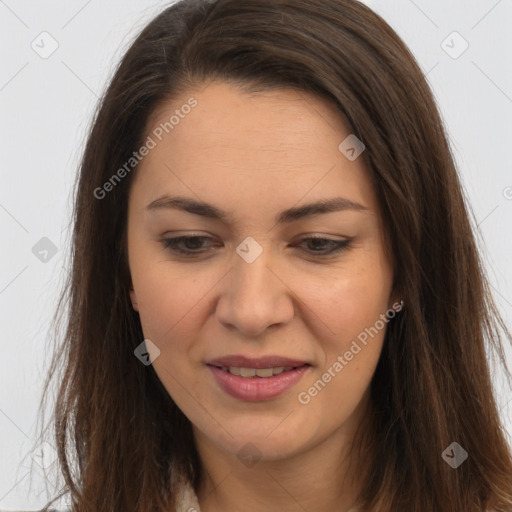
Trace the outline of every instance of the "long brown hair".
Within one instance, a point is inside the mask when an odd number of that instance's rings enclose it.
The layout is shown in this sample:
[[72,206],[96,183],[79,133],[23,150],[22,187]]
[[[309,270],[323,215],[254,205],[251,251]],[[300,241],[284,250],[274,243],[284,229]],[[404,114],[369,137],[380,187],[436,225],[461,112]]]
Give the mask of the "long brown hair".
[[[201,477],[200,461],[194,445],[190,422],[174,403],[152,368],[140,363],[133,351],[144,339],[139,319],[129,300],[130,278],[126,248],[127,198],[137,166],[100,198],[98,191],[142,144],[148,118],[160,104],[215,79],[232,82],[247,92],[288,87],[327,98],[367,148],[364,154],[380,202],[387,239],[393,255],[395,284],[406,307],[388,326],[382,354],[371,384],[371,408],[367,427],[358,442],[372,456],[359,460],[367,468],[358,505],[361,511],[386,512],[479,512],[490,509],[505,511],[512,508],[512,456],[495,401],[486,349],[494,349],[509,374],[502,343],[512,338],[494,303],[478,250],[467,204],[437,107],[421,69],[401,39],[382,18],[357,0],[183,0],[168,7],[144,28],[122,59],[96,111],[83,156],[76,186],[70,274],[59,303],[58,324],[64,317],[65,327],[45,382],[43,397],[53,377],[60,383],[54,417],[54,439],[64,480],[59,492],[69,494],[75,512],[175,511],[176,491],[184,480],[196,487]],[[454,470],[441,455],[455,441],[468,453],[468,460]]]

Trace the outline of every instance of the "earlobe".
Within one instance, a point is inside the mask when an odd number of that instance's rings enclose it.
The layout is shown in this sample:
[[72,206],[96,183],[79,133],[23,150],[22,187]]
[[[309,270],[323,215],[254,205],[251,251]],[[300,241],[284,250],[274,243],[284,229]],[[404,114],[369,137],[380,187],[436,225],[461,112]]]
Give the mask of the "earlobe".
[[134,310],[138,312],[139,311],[138,304],[135,292],[134,292],[133,288],[131,288],[129,294],[130,292],[130,297],[132,304]]

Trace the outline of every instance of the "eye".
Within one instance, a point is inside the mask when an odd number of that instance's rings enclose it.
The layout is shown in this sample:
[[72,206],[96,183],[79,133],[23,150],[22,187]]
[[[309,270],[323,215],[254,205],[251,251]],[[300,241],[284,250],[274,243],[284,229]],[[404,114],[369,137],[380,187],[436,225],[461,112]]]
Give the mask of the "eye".
[[[306,237],[301,240],[301,243],[305,243],[313,241],[316,242],[311,246],[318,248],[327,243],[330,248],[326,253],[324,252],[326,249],[318,251],[315,250],[311,251],[313,254],[318,253],[323,253],[318,256],[328,256],[334,254],[339,253],[349,248],[351,241],[349,240],[335,240],[326,238],[318,237]],[[317,242],[322,242],[319,244],[315,243]]]
[[[166,238],[162,240],[163,246],[171,251],[176,253],[185,255],[194,254],[198,254],[205,251],[196,252],[201,248],[201,244],[197,242],[203,240],[210,239],[210,237],[200,236],[179,236],[181,237],[170,238]],[[181,243],[185,243],[188,248],[183,249]],[[190,242],[192,246],[190,249]]]
[[[205,250],[202,242],[208,240],[212,240],[211,237],[203,236],[182,236],[171,238],[165,238],[161,240],[164,248],[178,254],[191,257],[202,254],[211,248]],[[302,239],[298,245],[302,245],[309,242],[314,241],[312,245],[313,249],[306,249],[308,253],[321,257],[325,257],[342,252],[350,247],[351,241],[346,239],[341,241],[320,237],[306,237]]]

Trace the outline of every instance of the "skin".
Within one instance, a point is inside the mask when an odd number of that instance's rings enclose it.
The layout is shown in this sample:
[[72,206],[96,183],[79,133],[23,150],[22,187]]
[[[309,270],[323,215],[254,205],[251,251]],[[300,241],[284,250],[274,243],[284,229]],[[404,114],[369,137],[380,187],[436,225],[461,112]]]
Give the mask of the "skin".
[[[212,82],[161,106],[149,119],[147,135],[193,95],[199,104],[142,160],[130,191],[128,215],[128,253],[132,282],[131,301],[139,315],[144,334],[161,350],[152,365],[168,392],[192,423],[196,443],[205,473],[198,494],[201,512],[248,509],[252,511],[349,511],[360,489],[348,470],[348,449],[369,407],[369,386],[383,346],[384,326],[308,404],[299,403],[297,394],[308,390],[351,346],[361,332],[373,325],[398,299],[392,295],[392,263],[386,254],[378,202],[363,156],[351,162],[337,148],[351,132],[341,116],[327,101],[290,88],[249,95],[225,82]],[[312,365],[299,383],[275,399],[248,403],[230,396],[220,389],[205,362],[232,353],[255,357],[271,354],[301,359]],[[368,208],[364,211],[348,210],[314,216],[286,225],[276,225],[273,218],[284,209],[338,196],[353,200]],[[225,223],[174,209],[148,210],[144,207],[165,193],[205,201],[231,213],[233,222]],[[163,236],[210,236],[211,240],[180,244],[182,248],[206,252],[188,259],[163,246]],[[328,257],[319,256],[331,247],[300,240],[311,234],[334,240],[352,240],[348,249]],[[235,249],[250,235],[264,251],[250,264],[241,258]],[[261,460],[248,468],[236,455],[247,442],[256,446]]]

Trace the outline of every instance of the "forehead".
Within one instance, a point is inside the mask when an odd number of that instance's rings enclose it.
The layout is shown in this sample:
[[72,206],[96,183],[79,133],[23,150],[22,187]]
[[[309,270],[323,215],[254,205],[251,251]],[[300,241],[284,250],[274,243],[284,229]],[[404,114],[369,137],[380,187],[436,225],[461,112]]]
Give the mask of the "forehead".
[[[248,94],[235,86],[224,82],[213,82],[160,105],[149,118],[146,135],[153,138],[156,144],[140,164],[136,180],[146,191],[146,196],[156,196],[179,189],[215,203],[218,198],[230,195],[250,199],[265,197],[271,201],[297,203],[303,196],[306,202],[333,196],[338,193],[365,204],[371,209],[377,205],[363,155],[351,162],[339,151],[339,146],[351,133],[350,128],[334,105],[325,99],[294,89],[281,89]],[[192,109],[183,107],[191,103],[191,97],[196,103]]]
[[[220,146],[231,144],[236,148],[240,146],[245,150],[253,148],[282,149],[292,149],[296,152],[308,152],[312,147],[320,149],[319,143],[327,133],[336,134],[337,138],[343,134],[350,135],[350,130],[342,115],[332,104],[322,97],[310,95],[304,91],[290,88],[247,93],[235,85],[226,82],[214,81],[162,104],[152,113],[147,124],[148,132],[165,124],[171,117],[183,108],[192,97],[196,100],[197,104],[190,113],[180,116],[179,123],[170,130],[177,143],[186,137],[190,141],[190,131],[195,131],[205,145]],[[332,141],[326,140],[326,144]]]

